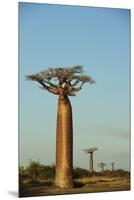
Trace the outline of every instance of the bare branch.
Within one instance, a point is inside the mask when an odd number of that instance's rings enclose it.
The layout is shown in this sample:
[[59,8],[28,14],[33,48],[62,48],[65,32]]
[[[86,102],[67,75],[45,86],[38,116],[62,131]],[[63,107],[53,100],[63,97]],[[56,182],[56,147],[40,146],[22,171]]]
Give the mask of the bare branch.
[[43,87],[44,89],[48,90],[50,88],[41,81],[38,81]]
[[[78,80],[75,80],[75,81],[72,85],[73,86],[75,86],[82,81]],[[71,82],[69,83],[71,84]]]
[[52,87],[56,87],[57,86],[50,81],[44,80],[43,81],[43,82],[48,84],[48,85]]
[[57,95],[59,94],[57,89],[55,88],[57,87],[49,87],[44,83],[41,81],[37,81],[44,87],[42,89],[48,90],[50,92]]

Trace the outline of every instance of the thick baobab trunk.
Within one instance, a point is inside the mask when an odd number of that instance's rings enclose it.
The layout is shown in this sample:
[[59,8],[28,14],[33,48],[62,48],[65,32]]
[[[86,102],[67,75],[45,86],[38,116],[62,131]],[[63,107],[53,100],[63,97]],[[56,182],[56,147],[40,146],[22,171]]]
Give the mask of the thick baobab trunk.
[[90,157],[89,166],[89,171],[92,176],[93,174],[93,153],[90,153]]
[[73,150],[73,133],[72,114],[72,110],[70,102],[68,96],[60,95],[59,98],[58,102],[57,121],[56,149],[56,178],[55,182],[56,186],[63,188],[72,188],[73,186],[72,174],[73,166],[73,154],[72,156]]

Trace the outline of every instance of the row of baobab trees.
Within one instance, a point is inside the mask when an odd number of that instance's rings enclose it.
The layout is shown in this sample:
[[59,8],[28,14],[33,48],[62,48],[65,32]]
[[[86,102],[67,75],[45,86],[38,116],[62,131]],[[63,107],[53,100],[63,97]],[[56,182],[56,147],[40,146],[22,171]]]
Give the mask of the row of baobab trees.
[[[94,171],[94,167],[92,166],[94,166],[93,161],[93,156],[94,152],[98,150],[98,148],[94,147],[90,147],[92,148],[84,149],[83,149],[86,153],[90,155],[89,162],[89,172],[90,176],[93,176]],[[103,162],[99,162],[101,163],[98,163],[98,165],[101,169],[101,173],[103,174],[104,173],[104,169],[106,165],[107,164]],[[111,166],[111,170],[113,173],[115,169],[114,165],[115,167],[115,162],[111,162],[110,164]]]

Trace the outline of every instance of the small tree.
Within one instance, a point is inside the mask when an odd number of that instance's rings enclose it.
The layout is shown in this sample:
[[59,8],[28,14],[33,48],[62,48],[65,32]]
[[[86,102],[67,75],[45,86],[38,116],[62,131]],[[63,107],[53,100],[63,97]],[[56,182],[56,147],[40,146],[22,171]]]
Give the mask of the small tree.
[[76,92],[80,91],[85,83],[89,83],[92,84],[96,82],[89,76],[83,74],[83,70],[82,66],[78,65],[74,65],[76,66],[61,68],[50,68],[39,73],[34,74],[26,76],[27,80],[37,81],[40,85],[41,83],[42,88],[51,93],[58,96],[57,122],[56,139],[56,177],[55,182],[56,186],[58,186],[62,188],[72,188],[73,186],[72,174],[73,166],[73,154],[72,156],[73,148],[73,130],[72,109],[71,104],[69,99],[68,96],[75,96]]
[[106,164],[102,162],[97,165],[101,168],[101,172],[103,175],[104,171],[104,167],[106,166]]
[[112,168],[111,169],[112,173],[113,172],[115,171],[115,167],[113,166],[115,166],[115,162],[111,162],[110,164]]
[[88,170],[80,168],[81,167],[77,167],[73,169],[73,177],[76,178],[80,178],[88,176]]
[[84,151],[90,155],[89,166],[89,172],[92,177],[93,173],[93,153],[98,150],[97,148],[93,147],[92,149],[92,147],[88,149],[84,149]]
[[43,179],[47,180],[48,179],[53,179],[55,176],[55,166],[53,165],[54,166],[50,165],[42,165],[41,167],[40,174],[40,178]]
[[21,184],[25,178],[26,174],[26,170],[25,170],[24,166],[20,166],[19,169],[19,183]]
[[30,159],[29,162],[29,166],[28,164],[27,170],[29,175],[32,180],[32,182],[37,182],[37,179],[40,173],[41,167],[41,165],[39,161],[34,161]]

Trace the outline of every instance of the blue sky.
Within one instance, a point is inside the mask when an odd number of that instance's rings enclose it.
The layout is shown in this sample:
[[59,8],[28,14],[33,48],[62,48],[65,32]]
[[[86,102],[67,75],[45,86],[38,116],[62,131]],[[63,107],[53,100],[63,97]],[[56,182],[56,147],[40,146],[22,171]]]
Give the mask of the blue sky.
[[70,97],[73,109],[74,139],[74,166],[79,166],[84,168],[88,168],[88,156],[81,150],[90,146],[94,146],[98,147],[98,151],[94,155],[94,159],[95,169],[98,170],[98,162],[103,162],[107,163],[107,168],[110,168],[109,162],[115,161],[115,167],[120,168],[129,169],[130,162],[129,157],[130,130],[129,125],[129,112],[130,56],[130,11],[126,9],[95,8],[91,7],[67,6],[43,4],[23,3],[19,3],[19,65],[20,87],[20,124],[20,165],[26,165],[29,158],[36,160],[40,159],[40,163],[50,164],[55,162],[56,117],[57,107],[57,96],[51,94],[39,88],[37,82],[25,81],[25,75],[31,74],[40,71],[49,67],[64,67],[79,64],[84,66],[85,73],[90,75],[97,83],[91,86],[86,84],[76,97]]

